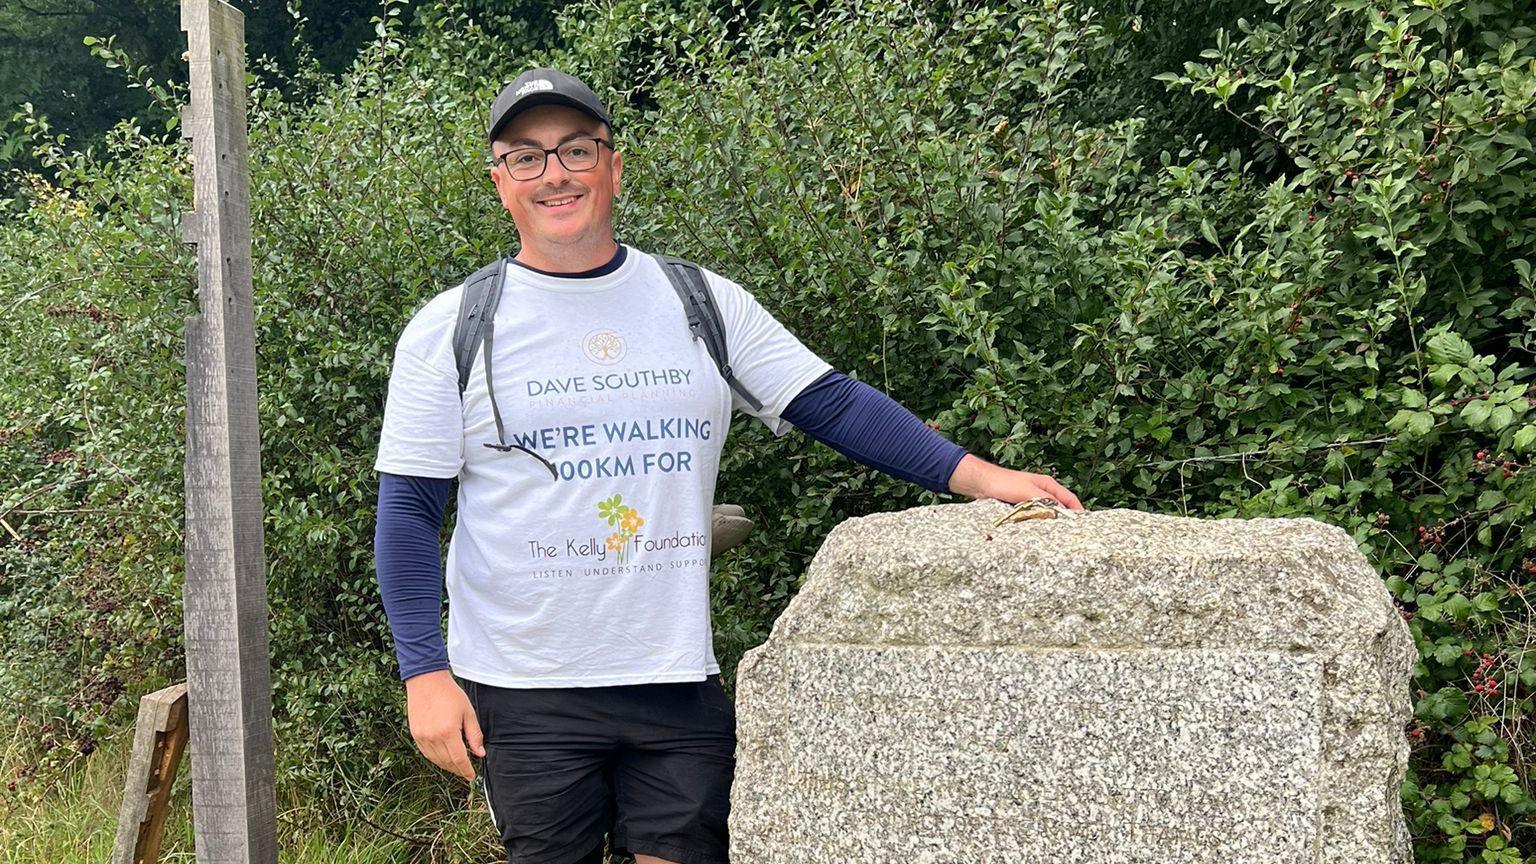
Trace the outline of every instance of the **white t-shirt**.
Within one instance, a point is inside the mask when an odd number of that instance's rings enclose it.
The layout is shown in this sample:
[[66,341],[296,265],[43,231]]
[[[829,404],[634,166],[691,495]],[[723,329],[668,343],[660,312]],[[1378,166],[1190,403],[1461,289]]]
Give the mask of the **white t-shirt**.
[[556,465],[559,479],[528,453],[487,448],[498,441],[486,385],[483,353],[479,351],[461,403],[451,342],[463,286],[440,293],[412,318],[398,341],[375,470],[402,475],[458,479],[457,518],[445,567],[449,604],[448,653],[453,672],[462,678],[501,687],[570,687],[697,681],[720,670],[712,649],[708,586],[710,515],[720,456],[733,406],[757,417],[779,435],[788,430],[779,414],[800,391],[831,368],[776,321],[741,286],[705,271],[722,318],[733,372],[764,407],[754,412],[725,385],[703,342],[692,339],[681,302],[654,258],[627,246],[624,263],[611,274],[585,279],[547,276],[510,264],[494,324],[494,391],[509,443],[522,444]]

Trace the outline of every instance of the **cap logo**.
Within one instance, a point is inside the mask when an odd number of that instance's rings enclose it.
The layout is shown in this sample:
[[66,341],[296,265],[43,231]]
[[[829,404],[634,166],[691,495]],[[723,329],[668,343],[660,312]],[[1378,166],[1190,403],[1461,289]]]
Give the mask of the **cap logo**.
[[519,98],[530,92],[537,92],[555,90],[555,85],[547,79],[533,79],[524,84],[515,92],[514,96]]

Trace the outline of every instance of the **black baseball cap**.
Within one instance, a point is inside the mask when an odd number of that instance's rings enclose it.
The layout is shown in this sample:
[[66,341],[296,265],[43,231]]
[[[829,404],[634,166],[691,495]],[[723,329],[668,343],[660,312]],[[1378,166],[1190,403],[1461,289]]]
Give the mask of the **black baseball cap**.
[[582,111],[611,127],[611,121],[606,111],[591,89],[578,79],[559,70],[548,68],[537,68],[526,71],[500,91],[490,111],[487,138],[493,143],[502,129],[515,115],[531,107],[550,104],[565,105]]

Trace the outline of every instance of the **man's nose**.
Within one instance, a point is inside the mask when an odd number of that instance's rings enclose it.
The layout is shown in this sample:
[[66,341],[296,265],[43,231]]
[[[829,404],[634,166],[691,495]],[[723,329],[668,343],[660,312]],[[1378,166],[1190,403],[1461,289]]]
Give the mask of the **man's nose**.
[[569,173],[556,153],[547,153],[546,158],[545,172],[542,179],[547,183],[557,186],[568,177]]

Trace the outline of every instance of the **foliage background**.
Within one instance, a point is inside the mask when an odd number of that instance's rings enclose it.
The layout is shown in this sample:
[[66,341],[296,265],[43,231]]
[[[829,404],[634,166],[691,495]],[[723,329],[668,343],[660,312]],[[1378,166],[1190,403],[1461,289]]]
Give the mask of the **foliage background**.
[[[509,16],[473,6],[381,7],[359,57],[337,77],[312,59],[255,69],[250,115],[263,454],[280,778],[317,824],[333,813],[365,818],[405,796],[424,813],[463,807],[457,788],[414,755],[372,569],[373,455],[394,337],[414,309],[515,241],[486,178],[481,116],[499,84],[532,63],[555,63],[587,78],[611,104],[628,168],[619,221],[621,240],[695,258],[744,283],[833,365],[880,386],[975,452],[1058,475],[1090,504],[1209,516],[1307,515],[1345,526],[1386,579],[1420,647],[1411,776],[1403,791],[1420,861],[1536,861],[1533,483],[1536,178],[1530,143],[1536,100],[1536,13],[1522,0],[1285,0],[1254,2],[815,3],[588,0]],[[28,146],[42,173],[20,173],[0,231],[0,313],[0,714],[30,743],[6,799],[21,803],[79,764],[140,694],[181,676],[179,608],[182,430],[181,327],[195,296],[193,260],[176,238],[178,214],[191,206],[185,145],[161,124],[126,120],[88,149],[33,129]],[[846,517],[934,500],[806,441],[739,424],[722,474],[722,499],[746,503],[764,530],[715,570],[717,647],[728,666],[765,637],[826,531]],[[151,75],[136,80],[165,117],[181,103],[177,85]]]

